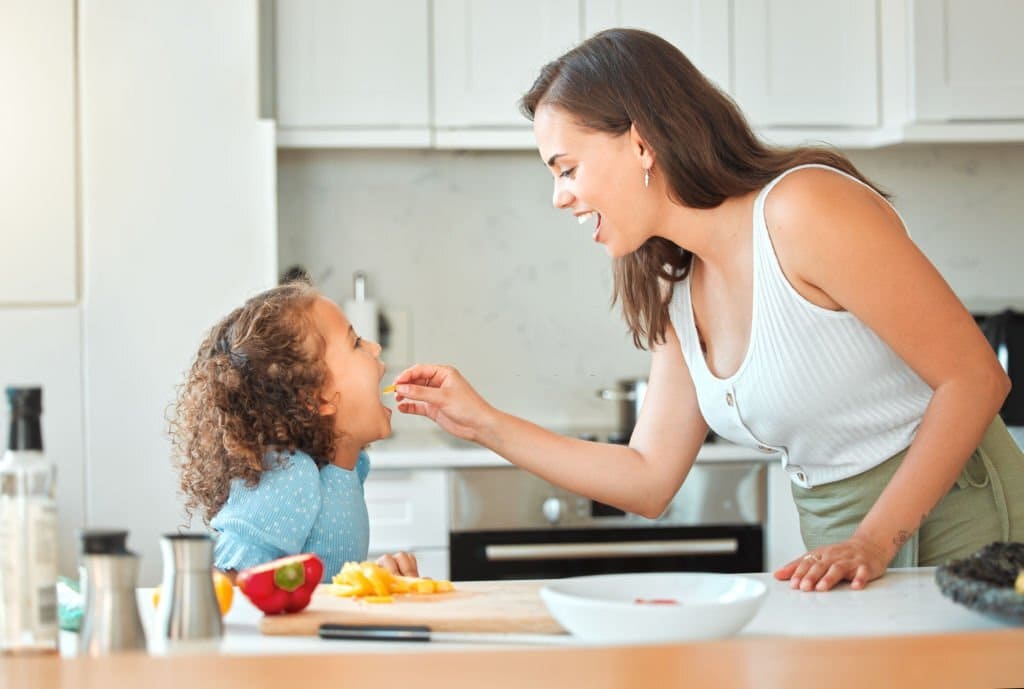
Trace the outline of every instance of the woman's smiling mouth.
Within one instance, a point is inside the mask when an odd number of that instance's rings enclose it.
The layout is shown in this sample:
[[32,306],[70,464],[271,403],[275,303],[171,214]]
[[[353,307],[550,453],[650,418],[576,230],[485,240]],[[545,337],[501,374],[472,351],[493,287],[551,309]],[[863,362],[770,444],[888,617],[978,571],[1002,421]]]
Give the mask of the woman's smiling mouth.
[[595,211],[588,211],[575,215],[579,224],[584,224],[592,218],[595,218],[595,225],[592,236],[593,240],[597,242],[599,232],[601,225],[601,214]]

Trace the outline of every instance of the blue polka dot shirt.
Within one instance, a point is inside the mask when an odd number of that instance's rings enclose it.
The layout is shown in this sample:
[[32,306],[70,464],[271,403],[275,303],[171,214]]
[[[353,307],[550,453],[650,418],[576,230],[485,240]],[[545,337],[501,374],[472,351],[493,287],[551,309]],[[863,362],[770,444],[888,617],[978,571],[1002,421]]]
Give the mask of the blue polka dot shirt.
[[324,563],[324,581],[330,581],[346,561],[364,561],[367,556],[369,536],[368,514],[362,486],[370,469],[369,458],[362,452],[354,469],[349,471],[331,463],[319,469],[308,454],[297,451],[279,462],[276,453],[268,453],[265,468],[256,487],[246,486],[243,479],[233,479],[227,501],[210,524],[218,533],[214,549],[214,566],[222,570],[241,570],[279,557],[307,552],[315,553]]

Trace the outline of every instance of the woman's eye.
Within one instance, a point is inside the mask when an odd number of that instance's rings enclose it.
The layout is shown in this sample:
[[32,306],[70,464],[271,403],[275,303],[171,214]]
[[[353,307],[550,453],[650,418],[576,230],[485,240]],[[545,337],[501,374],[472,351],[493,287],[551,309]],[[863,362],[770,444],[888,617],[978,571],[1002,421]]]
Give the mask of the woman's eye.
[[566,170],[560,173],[560,177],[565,178],[571,178],[574,176],[576,169],[575,167]]

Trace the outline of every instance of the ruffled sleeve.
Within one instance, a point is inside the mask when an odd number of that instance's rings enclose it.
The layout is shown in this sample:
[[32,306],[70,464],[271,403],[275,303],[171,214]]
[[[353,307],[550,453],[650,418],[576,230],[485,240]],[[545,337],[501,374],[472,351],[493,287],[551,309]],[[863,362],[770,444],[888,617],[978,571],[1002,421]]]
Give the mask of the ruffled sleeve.
[[214,549],[214,565],[221,570],[241,570],[276,558],[301,553],[320,510],[322,502],[319,471],[314,461],[305,453],[297,452],[279,462],[271,456],[256,487],[248,487],[240,478],[232,482],[227,502],[211,522],[211,526],[219,532]]

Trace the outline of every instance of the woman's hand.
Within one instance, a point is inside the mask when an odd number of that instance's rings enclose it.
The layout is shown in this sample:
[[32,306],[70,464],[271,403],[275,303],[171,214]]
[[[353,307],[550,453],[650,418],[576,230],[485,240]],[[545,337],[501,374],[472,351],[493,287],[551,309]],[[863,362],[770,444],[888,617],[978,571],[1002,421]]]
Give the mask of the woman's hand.
[[851,589],[863,589],[868,582],[881,577],[885,572],[890,559],[883,549],[863,538],[852,537],[839,543],[818,548],[787,564],[774,572],[775,578],[779,580],[789,579],[792,588],[804,591],[828,591],[840,582],[846,580],[851,581]]
[[404,371],[395,379],[397,408],[403,413],[420,415],[431,419],[447,432],[464,439],[475,441],[484,421],[494,410],[471,386],[454,367],[422,364],[414,366]]
[[393,554],[386,554],[379,557],[376,561],[377,565],[388,570],[391,574],[410,577],[419,577],[418,564],[414,555],[405,551],[401,551]]

